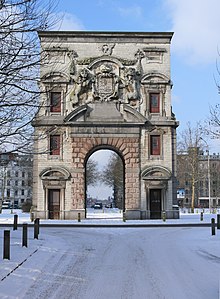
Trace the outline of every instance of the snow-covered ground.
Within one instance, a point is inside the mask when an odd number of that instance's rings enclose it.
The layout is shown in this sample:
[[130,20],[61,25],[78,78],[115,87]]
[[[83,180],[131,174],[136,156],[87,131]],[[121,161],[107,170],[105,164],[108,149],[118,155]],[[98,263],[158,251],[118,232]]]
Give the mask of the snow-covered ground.
[[[220,210],[217,210],[216,213],[212,213],[207,209],[203,214],[203,221],[200,220],[200,215],[202,210],[196,209],[194,214],[190,213],[185,209],[180,212],[180,219],[168,219],[164,221],[160,219],[156,220],[132,220],[126,221],[125,225],[128,224],[157,224],[161,225],[172,224],[182,224],[207,223],[211,223],[211,218],[215,218],[215,221],[217,221],[217,213],[220,213]],[[119,209],[109,209],[105,208],[104,210],[96,210],[92,209],[87,209],[87,219],[81,220],[81,224],[123,224],[122,213]],[[13,210],[13,214],[7,209],[3,210],[1,215],[0,213],[0,224],[12,224],[13,220],[14,214],[18,214],[18,224],[27,223],[31,224],[30,213],[22,213],[21,210]],[[46,224],[77,224],[79,220],[45,220],[41,219],[39,223]]]
[[[11,260],[4,260],[0,256],[0,299],[13,299],[17,298],[32,299],[113,299],[155,299],[159,298],[172,299],[219,299],[220,259],[220,230],[216,230],[216,235],[212,237],[210,227],[178,227],[132,228],[122,227],[118,228],[80,227],[59,228],[49,227],[40,228],[39,240],[34,239],[33,227],[28,227],[28,248],[22,247],[22,227],[15,231],[10,227],[1,227],[2,233],[0,240],[0,246],[3,247],[3,233],[5,229],[10,230],[11,238]],[[179,220],[167,220],[167,222],[184,223],[200,223],[200,213],[191,214],[183,213]],[[0,216],[0,223],[12,223],[13,215],[5,209]],[[107,223],[121,223],[122,219],[88,220],[82,220],[82,223],[95,223],[99,221]],[[30,222],[29,215],[16,210],[20,222]],[[205,213],[204,222],[209,222],[216,214]],[[149,220],[153,223],[163,223],[163,220]],[[130,223],[138,223],[138,221],[126,221]],[[45,223],[52,222],[45,219]]]

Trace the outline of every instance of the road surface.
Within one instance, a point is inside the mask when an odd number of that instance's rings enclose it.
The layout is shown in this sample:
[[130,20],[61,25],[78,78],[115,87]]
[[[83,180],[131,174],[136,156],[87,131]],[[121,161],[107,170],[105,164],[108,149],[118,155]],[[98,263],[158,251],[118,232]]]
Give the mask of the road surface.
[[[38,241],[41,245],[38,250],[34,253],[10,275],[0,283],[0,298],[48,299],[154,299],[158,298],[169,299],[218,299],[220,257],[219,238],[210,236],[209,228],[42,228]],[[2,294],[1,290],[5,290],[7,285],[12,287]],[[218,246],[219,254],[214,251]]]

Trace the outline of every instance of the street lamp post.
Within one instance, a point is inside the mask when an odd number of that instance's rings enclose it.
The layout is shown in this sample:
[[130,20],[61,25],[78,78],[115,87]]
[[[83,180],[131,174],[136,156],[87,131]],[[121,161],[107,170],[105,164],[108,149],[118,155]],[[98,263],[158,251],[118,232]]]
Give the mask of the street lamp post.
[[210,212],[211,210],[211,187],[210,172],[210,157],[209,150],[206,150],[207,154],[208,166],[208,191],[209,207]]
[[209,207],[210,212],[211,210],[211,184],[210,169],[210,159],[209,146],[206,140],[205,140],[201,137],[199,138],[206,144],[207,150],[206,149],[207,156],[208,176],[208,195]]
[[5,197],[6,180],[6,175],[8,160],[7,160],[5,155],[4,154],[0,154],[0,167],[2,167],[1,172],[2,183],[1,186],[1,192],[0,209],[0,213],[2,213],[2,205],[4,201]]

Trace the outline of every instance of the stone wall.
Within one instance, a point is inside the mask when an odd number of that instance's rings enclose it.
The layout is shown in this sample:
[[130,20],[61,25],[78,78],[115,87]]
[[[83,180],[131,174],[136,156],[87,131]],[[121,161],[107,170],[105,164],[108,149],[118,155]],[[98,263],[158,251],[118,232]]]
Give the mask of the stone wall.
[[[34,203],[41,215],[48,215],[48,188],[52,188],[50,184],[45,185],[44,180],[55,179],[45,170],[50,169],[58,172],[65,183],[60,200],[60,219],[70,219],[77,218],[77,212],[84,212],[86,195],[85,190],[85,173],[86,163],[91,154],[100,149],[111,149],[120,155],[124,163],[124,208],[128,219],[151,218],[150,204],[151,200],[149,195],[151,189],[160,189],[162,195],[160,199],[162,209],[170,210],[168,217],[172,217],[172,205],[175,199],[176,152],[175,131],[178,124],[171,108],[171,94],[172,82],[170,76],[170,44],[173,33],[165,32],[152,33],[148,32],[76,32],[40,32],[39,37],[41,42],[43,62],[41,68],[41,87],[42,91],[41,108],[34,121],[35,133],[39,132],[39,136],[44,135],[44,139],[40,138],[35,143],[36,151],[46,151],[40,155],[34,157]],[[50,134],[59,134],[62,142],[59,156],[53,156],[48,153],[49,140]],[[56,113],[50,109],[51,105],[50,91],[60,92],[60,111]],[[155,155],[151,153],[150,135],[160,136],[160,153]],[[158,94],[158,111],[151,111],[152,99],[152,94]],[[56,177],[53,186],[61,187]]]
[[90,154],[101,147],[111,149],[117,152],[121,157],[124,162],[125,168],[125,194],[126,210],[133,210],[140,209],[140,191],[139,184],[140,162],[140,149],[139,138],[135,137],[102,137],[104,138],[96,137],[91,138],[83,137],[72,137],[72,149],[73,165],[74,173],[72,174],[73,180],[72,193],[74,197],[73,199],[72,208],[75,209],[83,208],[84,206],[85,193],[84,176],[85,163]]

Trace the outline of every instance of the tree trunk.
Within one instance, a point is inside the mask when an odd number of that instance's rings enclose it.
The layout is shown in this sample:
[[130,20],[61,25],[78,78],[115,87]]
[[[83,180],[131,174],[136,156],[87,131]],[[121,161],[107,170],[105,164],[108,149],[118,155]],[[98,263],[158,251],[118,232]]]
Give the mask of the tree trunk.
[[194,213],[194,210],[195,206],[194,208],[195,202],[195,182],[193,177],[192,186],[192,192],[191,207],[191,212]]

